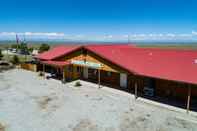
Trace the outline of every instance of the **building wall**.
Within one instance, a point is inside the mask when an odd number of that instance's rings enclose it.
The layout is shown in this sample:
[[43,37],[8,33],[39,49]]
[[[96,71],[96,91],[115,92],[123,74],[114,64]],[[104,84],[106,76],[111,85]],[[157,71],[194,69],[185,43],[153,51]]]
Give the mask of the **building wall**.
[[65,72],[65,77],[69,80],[70,80],[73,79],[71,80],[79,79],[81,75],[81,72],[78,70],[79,66],[71,65],[66,67],[64,68],[66,68],[64,74]]
[[[167,80],[155,79],[155,95],[158,96],[168,98],[175,98],[181,100],[187,100],[188,92],[188,84],[181,83],[179,82],[171,81]],[[146,81],[147,77],[137,76],[130,74],[128,79],[128,87],[130,91],[134,93],[135,85],[136,81],[137,82],[138,88],[138,93],[143,94],[143,90],[146,85]],[[197,97],[197,86],[195,85],[189,85],[192,89],[192,97],[195,98]]]
[[196,98],[197,101],[197,85],[191,85],[192,91],[192,96]]
[[186,100],[188,95],[188,86],[191,86],[192,90],[192,95],[193,97],[197,96],[197,86],[193,85],[190,85],[182,83],[172,81],[164,80],[157,79],[156,82],[156,95],[166,97],[172,97],[183,100]]
[[115,66],[115,64],[113,64],[107,61],[102,58],[91,52],[87,51],[88,52],[84,54],[83,52],[84,52],[83,50],[80,50],[76,51],[70,54],[65,56],[65,57],[59,59],[68,61],[75,60],[81,60],[79,61],[85,60],[91,62],[102,64],[102,66],[101,70],[109,71],[114,72],[125,72],[123,73],[127,72],[119,67]]
[[23,63],[19,66],[23,69],[24,69],[36,72],[37,70],[37,65],[35,64],[27,63]]
[[[134,75],[130,73],[130,74],[125,70],[106,60],[100,57],[92,52],[86,51],[82,49],[69,54],[64,57],[60,59],[63,60],[69,61],[74,60],[83,60],[97,63],[102,64],[101,73],[101,82],[105,83],[109,83],[109,84],[114,86],[115,87],[120,85],[120,73],[126,73],[128,76],[128,81],[127,83],[129,92],[134,92],[135,87],[135,83],[137,82],[138,88],[138,92],[142,94],[143,94],[143,90],[146,85],[146,81],[147,77],[139,76]],[[188,91],[187,86],[189,85],[181,83],[165,80],[155,79],[155,95],[165,97],[174,97],[180,99],[186,99]],[[66,76],[68,77],[70,76],[75,79],[80,77],[80,73],[76,71],[78,67],[75,65],[74,64],[72,71],[70,71],[66,72]],[[192,89],[192,96],[197,96],[197,86],[191,85]],[[97,76],[92,77],[92,76],[89,75],[89,78],[93,77],[95,81],[98,80]],[[108,72],[112,72],[110,78],[106,73]]]
[[101,82],[109,86],[113,86],[115,88],[119,88],[120,82],[120,74],[116,72],[108,72],[103,70],[99,73],[101,73]]
[[145,77],[133,75],[134,74],[130,74],[128,77],[128,88],[130,92],[134,93],[135,87],[135,83],[137,83],[138,88],[138,92],[141,93],[142,93],[144,88],[145,82]]
[[90,52],[88,52],[86,56],[86,61],[88,61],[102,64],[102,66],[101,70],[113,72],[119,72],[117,73],[122,72],[127,72],[122,69],[116,66],[114,65],[116,64],[113,64],[97,56],[97,55]]
[[76,51],[67,55],[61,59],[68,61],[75,60],[85,60],[85,56],[82,52],[82,50],[77,50],[79,51]]
[[[97,63],[102,65],[102,67],[100,69],[101,83],[106,84],[107,84],[110,86],[119,87],[120,85],[120,74],[118,73],[123,73],[127,74],[127,72],[114,64],[102,58],[91,52],[81,49],[70,54],[58,59],[60,60],[73,61],[71,60],[87,61]],[[67,69],[66,73],[65,71],[65,76],[68,78],[76,79],[83,75],[83,73],[81,73],[77,72],[77,68],[81,67],[83,71],[83,69],[84,67],[80,65],[73,65],[70,67],[67,68],[73,68],[71,69]],[[89,69],[88,78],[91,79],[96,82],[98,81],[98,71],[95,75],[90,73],[93,70],[98,70],[96,69],[92,69],[89,67],[88,67]],[[92,75],[94,76],[91,76]]]
[[156,94],[160,96],[167,97],[178,97],[182,99],[186,99],[187,95],[187,88],[184,88],[188,86],[186,84],[182,84],[175,82],[165,80],[161,80],[157,79],[156,82]]
[[88,67],[85,67],[81,70],[83,70],[83,77],[84,79],[88,79]]

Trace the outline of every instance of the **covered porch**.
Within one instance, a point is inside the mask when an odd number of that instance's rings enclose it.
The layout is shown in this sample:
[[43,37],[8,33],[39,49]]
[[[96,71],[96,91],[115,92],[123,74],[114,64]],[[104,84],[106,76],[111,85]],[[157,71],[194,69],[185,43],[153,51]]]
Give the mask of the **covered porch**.
[[[100,74],[101,70],[100,65],[91,65],[91,66],[87,64],[82,64],[76,63],[72,61],[56,61],[52,60],[54,61],[40,61],[40,65],[39,72],[40,70],[43,74],[44,78],[52,78],[61,80],[63,83],[71,81],[80,79],[89,81],[94,80],[93,82],[98,84],[98,87],[100,87],[101,79],[100,80],[101,76]],[[46,75],[47,72],[50,75]]]
[[136,99],[139,97],[162,103],[166,105],[170,105],[176,107],[183,108],[181,109],[186,109],[187,113],[191,110],[192,111],[197,111],[197,102],[196,98],[197,90],[196,85],[189,83],[185,83],[176,81],[160,79],[156,78],[142,76],[130,74],[129,76],[128,83],[129,92],[133,94],[134,94]]
[[[65,73],[66,69],[66,66],[67,68],[70,64],[69,62],[65,61],[40,61],[40,65],[41,65],[40,71],[42,72],[44,77],[48,79],[51,78],[58,79],[62,81],[64,84],[66,81]],[[45,73],[49,73],[51,75],[48,75],[47,74],[47,77]]]
[[[117,72],[113,72],[107,71],[102,69],[102,65],[98,63],[91,62],[77,61],[40,61],[40,71],[46,74],[45,72],[49,73],[51,77],[57,79],[62,80],[63,84],[64,83],[68,81],[78,80],[79,79],[94,82],[92,83],[97,83],[99,88],[102,86],[100,85],[110,86],[117,89],[120,89],[120,79],[121,75]],[[45,76],[45,78],[46,78],[50,76]]]

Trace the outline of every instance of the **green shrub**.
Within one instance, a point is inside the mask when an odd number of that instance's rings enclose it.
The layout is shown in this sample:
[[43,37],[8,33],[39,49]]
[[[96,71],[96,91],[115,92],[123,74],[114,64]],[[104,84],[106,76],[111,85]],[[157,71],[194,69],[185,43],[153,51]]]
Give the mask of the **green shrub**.
[[32,47],[28,48],[28,51],[32,53],[34,49],[35,48]]
[[13,64],[19,64],[20,62],[20,61],[17,55],[14,55],[11,61]]
[[49,50],[50,48],[50,46],[49,45],[44,43],[45,44],[41,44],[41,46],[39,48],[39,53],[42,53]]
[[81,81],[77,81],[75,84],[76,87],[82,86],[83,85],[79,82]]
[[0,51],[0,60],[2,60],[3,56],[1,48]]
[[44,76],[44,73],[41,71],[39,71],[38,76]]

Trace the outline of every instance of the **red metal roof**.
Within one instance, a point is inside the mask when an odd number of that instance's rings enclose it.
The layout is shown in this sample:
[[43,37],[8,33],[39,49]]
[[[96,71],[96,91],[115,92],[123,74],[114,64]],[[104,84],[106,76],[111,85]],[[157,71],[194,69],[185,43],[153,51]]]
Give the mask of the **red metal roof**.
[[40,61],[43,63],[47,65],[57,66],[61,67],[67,65],[71,64],[70,63],[66,61]]
[[162,49],[139,48],[135,47],[117,46],[98,46],[90,45],[85,47],[85,48],[118,65],[126,69],[131,72],[135,73],[139,75],[147,76],[151,77],[164,79],[177,81],[190,83],[197,84],[197,51],[187,50]]
[[52,60],[67,54],[79,48],[80,48],[80,46],[76,46],[72,45],[74,46],[59,46],[55,47],[49,51],[42,53],[37,55],[36,58],[44,60]]
[[[197,84],[197,51],[187,50],[166,49],[146,48],[142,48],[136,47],[133,45],[127,45],[117,44],[115,45],[92,45],[82,46],[85,48],[93,52],[107,60],[127,70],[132,73],[145,76],[164,79],[177,81],[189,83]],[[47,52],[40,54],[37,58],[44,60],[53,60],[56,58],[60,57],[76,50],[83,47],[79,46],[59,46]]]

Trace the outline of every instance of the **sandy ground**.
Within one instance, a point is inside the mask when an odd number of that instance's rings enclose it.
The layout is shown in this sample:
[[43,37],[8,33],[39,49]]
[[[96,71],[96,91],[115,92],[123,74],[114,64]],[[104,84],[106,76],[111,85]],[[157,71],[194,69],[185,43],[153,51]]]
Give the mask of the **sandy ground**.
[[172,111],[167,109],[136,101],[133,96],[124,92],[115,90],[114,89],[104,88],[98,89],[97,85],[90,83],[81,81],[82,85],[81,87],[74,87],[75,82],[63,84],[59,81],[50,79],[50,80],[43,79],[42,77],[38,77],[38,74],[20,69],[15,69],[0,74],[0,131],[74,131],[197,131],[197,117],[183,113]]

